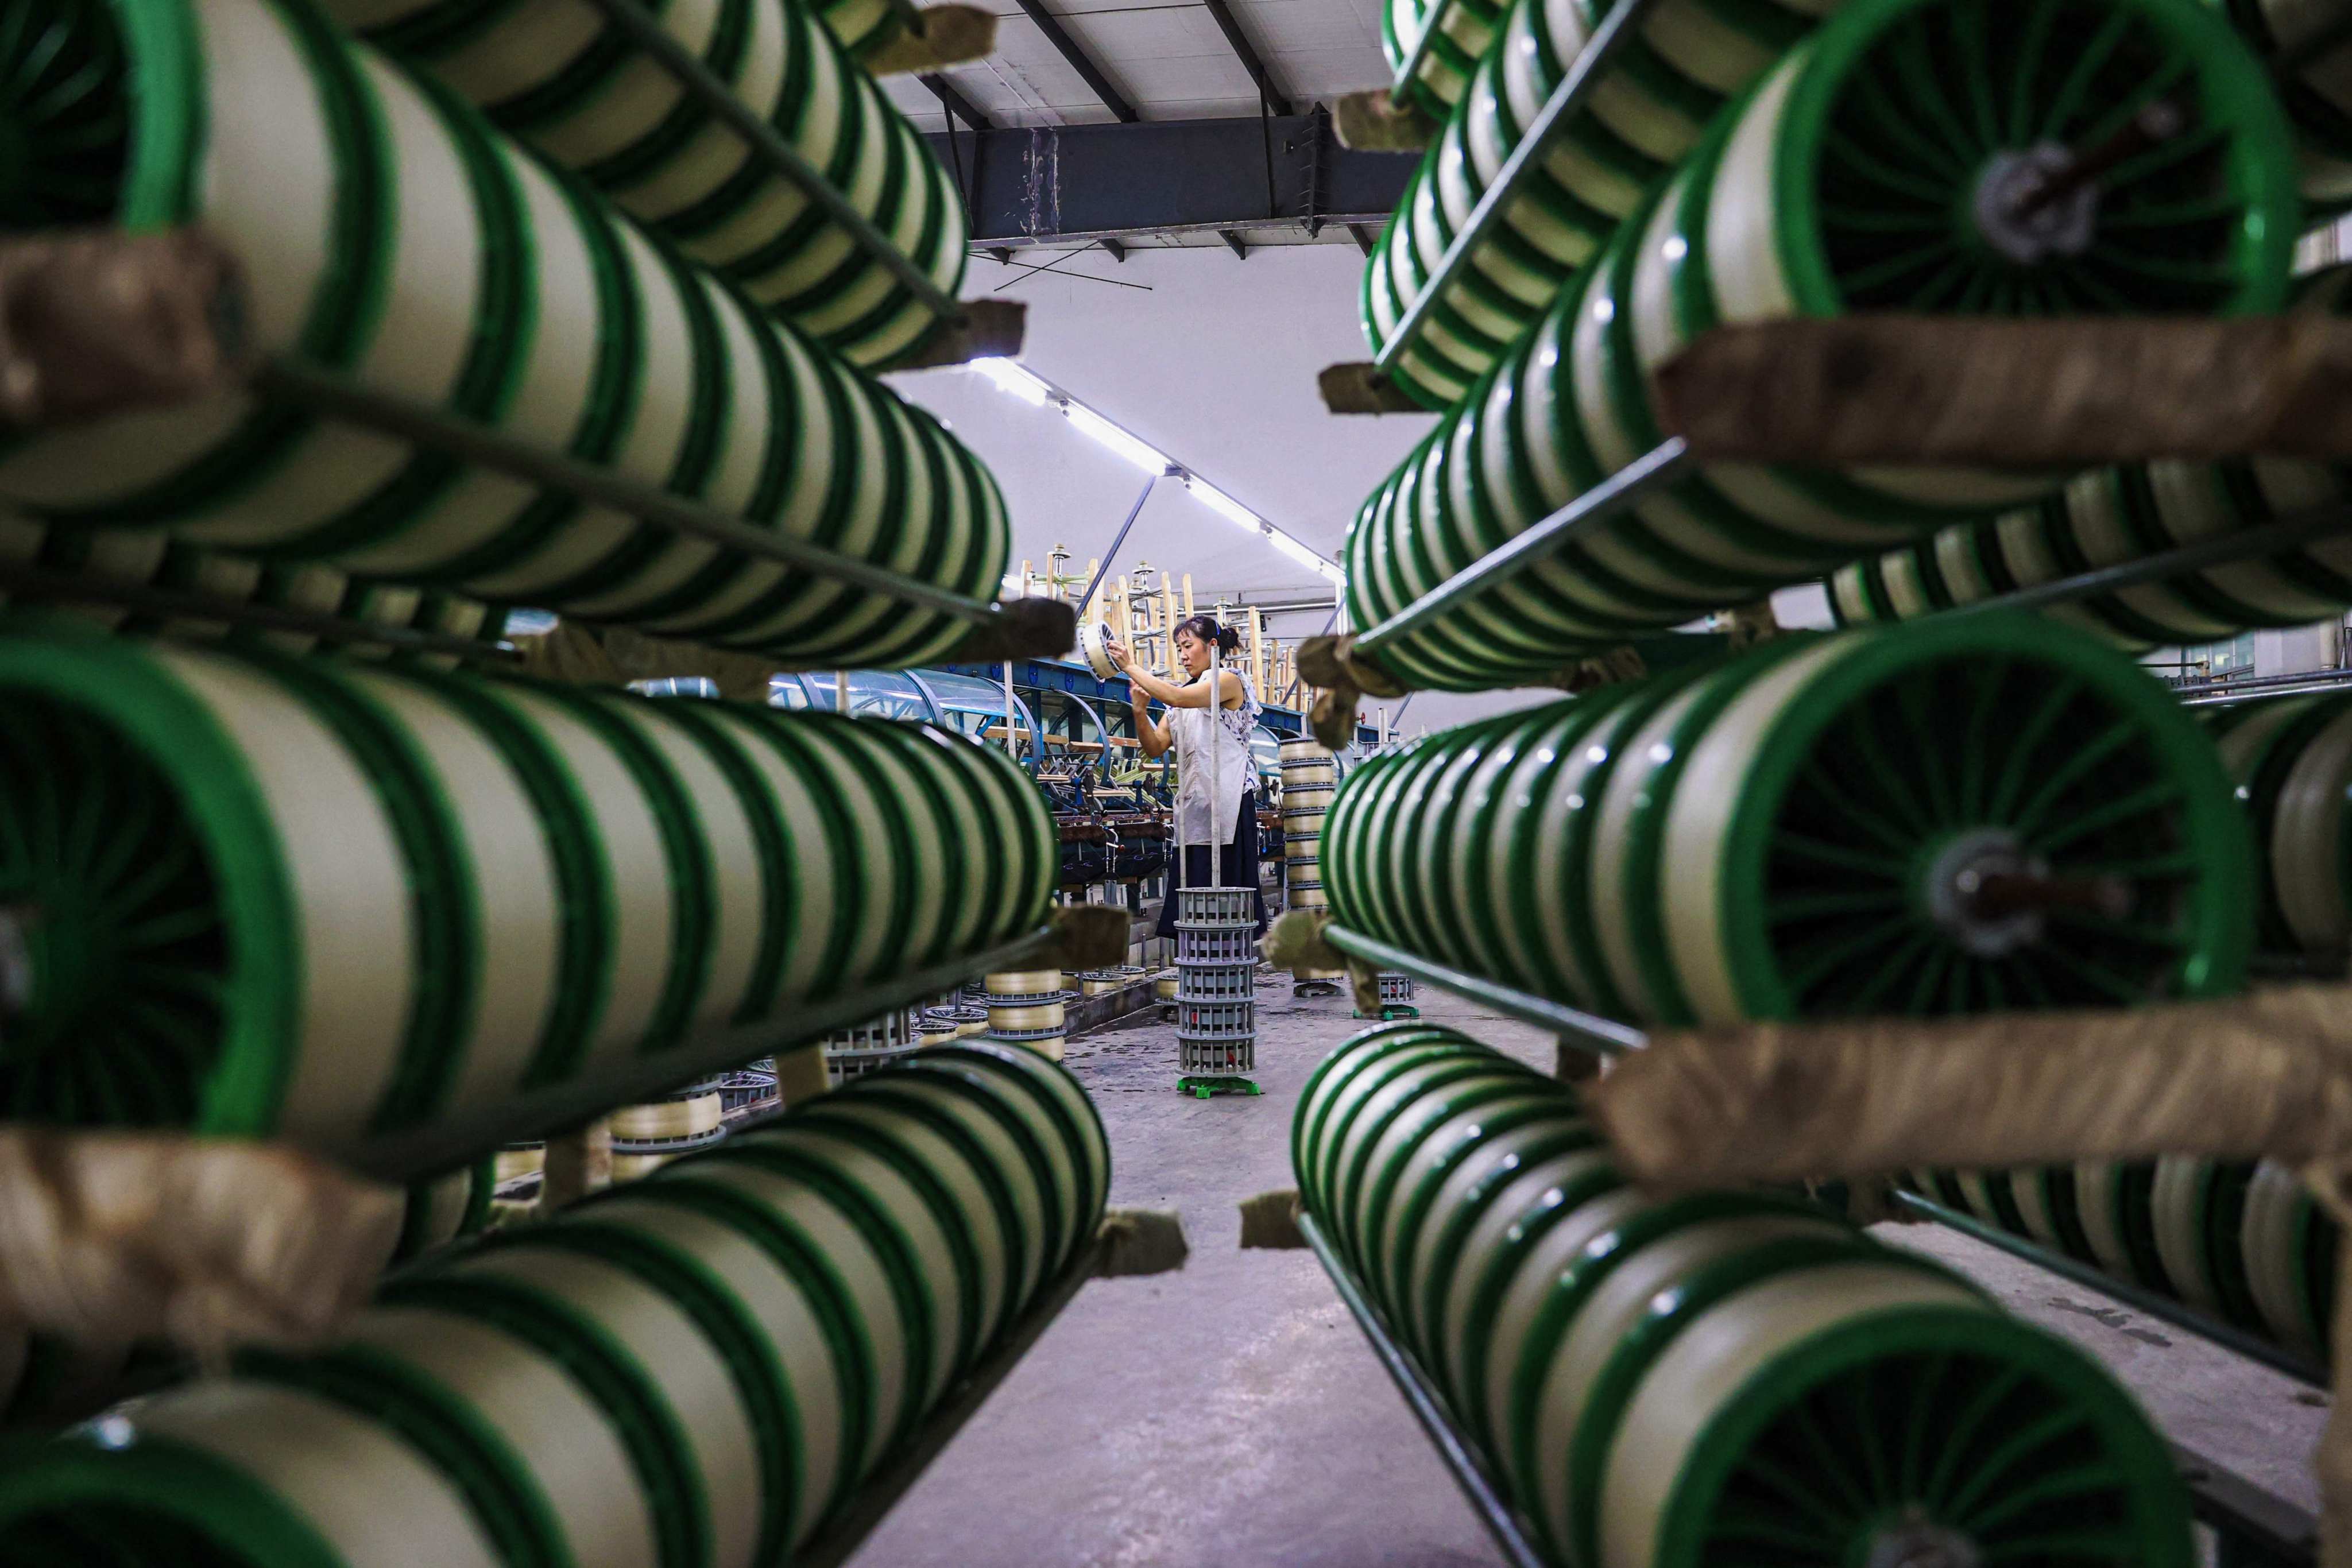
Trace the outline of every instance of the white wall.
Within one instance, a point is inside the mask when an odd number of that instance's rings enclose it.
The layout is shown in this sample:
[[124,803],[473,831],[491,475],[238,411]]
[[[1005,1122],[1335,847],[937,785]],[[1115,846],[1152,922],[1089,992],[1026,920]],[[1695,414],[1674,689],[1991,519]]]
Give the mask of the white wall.
[[[1324,365],[1370,357],[1355,318],[1362,260],[1352,244],[1269,246],[1239,260],[1223,247],[1133,251],[1123,265],[1097,250],[1066,263],[1074,278],[974,259],[963,294],[1019,298],[1029,304],[1024,364],[1125,427],[1322,553],[1335,558],[1353,510],[1432,426],[1428,415],[1331,416],[1321,408],[1315,379]],[[1104,552],[1143,485],[1143,473],[1072,428],[1055,411],[1031,407],[969,370],[916,372],[893,378],[898,390],[947,421],[997,476],[1014,522],[1013,568],[1064,542],[1082,563]],[[1197,600],[1213,600],[1219,591],[1302,599],[1328,595],[1321,580],[1163,480],[1139,517],[1114,570],[1137,562],[1193,575]],[[1417,697],[1404,721],[1407,733],[1546,698],[1545,692],[1458,697],[1433,692]],[[1285,617],[1276,629],[1291,639],[1320,629],[1321,616]]]

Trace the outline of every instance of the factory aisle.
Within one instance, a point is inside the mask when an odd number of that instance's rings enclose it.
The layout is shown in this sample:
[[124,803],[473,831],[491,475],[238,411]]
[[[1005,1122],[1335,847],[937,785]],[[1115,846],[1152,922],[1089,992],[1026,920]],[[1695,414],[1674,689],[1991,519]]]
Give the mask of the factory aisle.
[[[1193,1251],[1180,1274],[1092,1282],[853,1559],[856,1568],[1471,1568],[1501,1561],[1308,1251],[1239,1251],[1237,1200],[1291,1182],[1286,1147],[1290,1119],[1302,1083],[1328,1050],[1360,1028],[1346,996],[1302,1000],[1260,974],[1258,1098],[1200,1100],[1176,1093],[1175,1033],[1151,1012],[1070,1041],[1066,1061],[1097,1100],[1113,1141],[1113,1203],[1181,1209]],[[1424,1014],[1549,1064],[1549,1037],[1424,992]]]
[[[1291,1182],[1286,1146],[1290,1118],[1305,1078],[1331,1048],[1360,1028],[1346,997],[1301,1000],[1261,974],[1259,1099],[1199,1101],[1175,1093],[1175,1035],[1150,1012],[1070,1041],[1067,1061],[1100,1106],[1114,1148],[1113,1204],[1180,1208],[1194,1250],[1180,1274],[1091,1283],[853,1559],[853,1568],[1477,1568],[1502,1562],[1308,1251],[1240,1252],[1237,1200]],[[1976,1275],[2012,1311],[2073,1339],[2113,1366],[2184,1443],[2308,1507],[2316,1500],[2305,1460],[2326,1413],[2323,1396],[2159,1324],[2143,1324],[2090,1293],[1933,1226],[1885,1227],[1888,1239],[1916,1245]],[[1554,1051],[1549,1037],[1424,988],[1422,1011],[1548,1069]]]

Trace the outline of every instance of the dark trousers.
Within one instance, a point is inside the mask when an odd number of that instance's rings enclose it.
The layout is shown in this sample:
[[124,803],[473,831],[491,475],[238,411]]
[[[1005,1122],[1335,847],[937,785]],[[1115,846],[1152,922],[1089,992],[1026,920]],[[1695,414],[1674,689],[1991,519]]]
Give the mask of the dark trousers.
[[[1259,832],[1255,789],[1243,795],[1235,833],[1222,853],[1222,886],[1247,886],[1253,890],[1253,906],[1259,935],[1266,929],[1267,916],[1259,880]],[[1179,887],[1220,885],[1212,882],[1211,847],[1204,844],[1187,845],[1181,857],[1171,855],[1170,890],[1162,904],[1156,928],[1158,936],[1173,938],[1179,902],[1175,890]]]

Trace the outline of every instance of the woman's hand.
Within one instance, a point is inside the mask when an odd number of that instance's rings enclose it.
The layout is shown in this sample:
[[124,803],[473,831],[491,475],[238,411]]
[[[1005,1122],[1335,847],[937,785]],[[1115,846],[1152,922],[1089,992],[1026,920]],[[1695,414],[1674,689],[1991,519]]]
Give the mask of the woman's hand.
[[1129,670],[1131,661],[1131,654],[1125,645],[1115,638],[1105,638],[1105,651],[1116,669],[1123,673]]

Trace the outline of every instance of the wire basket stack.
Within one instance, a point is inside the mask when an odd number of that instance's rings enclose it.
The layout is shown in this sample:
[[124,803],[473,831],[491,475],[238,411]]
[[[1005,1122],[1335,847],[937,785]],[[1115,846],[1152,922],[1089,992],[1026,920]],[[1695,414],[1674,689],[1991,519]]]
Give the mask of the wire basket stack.
[[1417,993],[1415,983],[1410,976],[1393,970],[1381,970],[1377,975],[1377,1012],[1368,1012],[1358,1007],[1354,1015],[1360,1019],[1414,1018],[1419,1016],[1413,1005]]
[[[1311,737],[1284,741],[1280,748],[1286,903],[1288,908],[1320,908],[1326,905],[1321,873],[1320,851],[1323,825],[1337,790],[1339,769],[1333,753]],[[1301,989],[1335,987],[1344,977],[1344,971],[1299,967],[1293,970],[1294,980]]]
[[1255,970],[1257,957],[1254,905],[1250,888],[1205,887],[1178,889],[1177,952],[1178,986],[1176,998],[1180,1070],[1186,1080],[1243,1077],[1255,1071]]
[[906,1058],[919,1045],[916,1009],[894,1009],[862,1024],[827,1035],[824,1047],[829,1081],[835,1086]]

